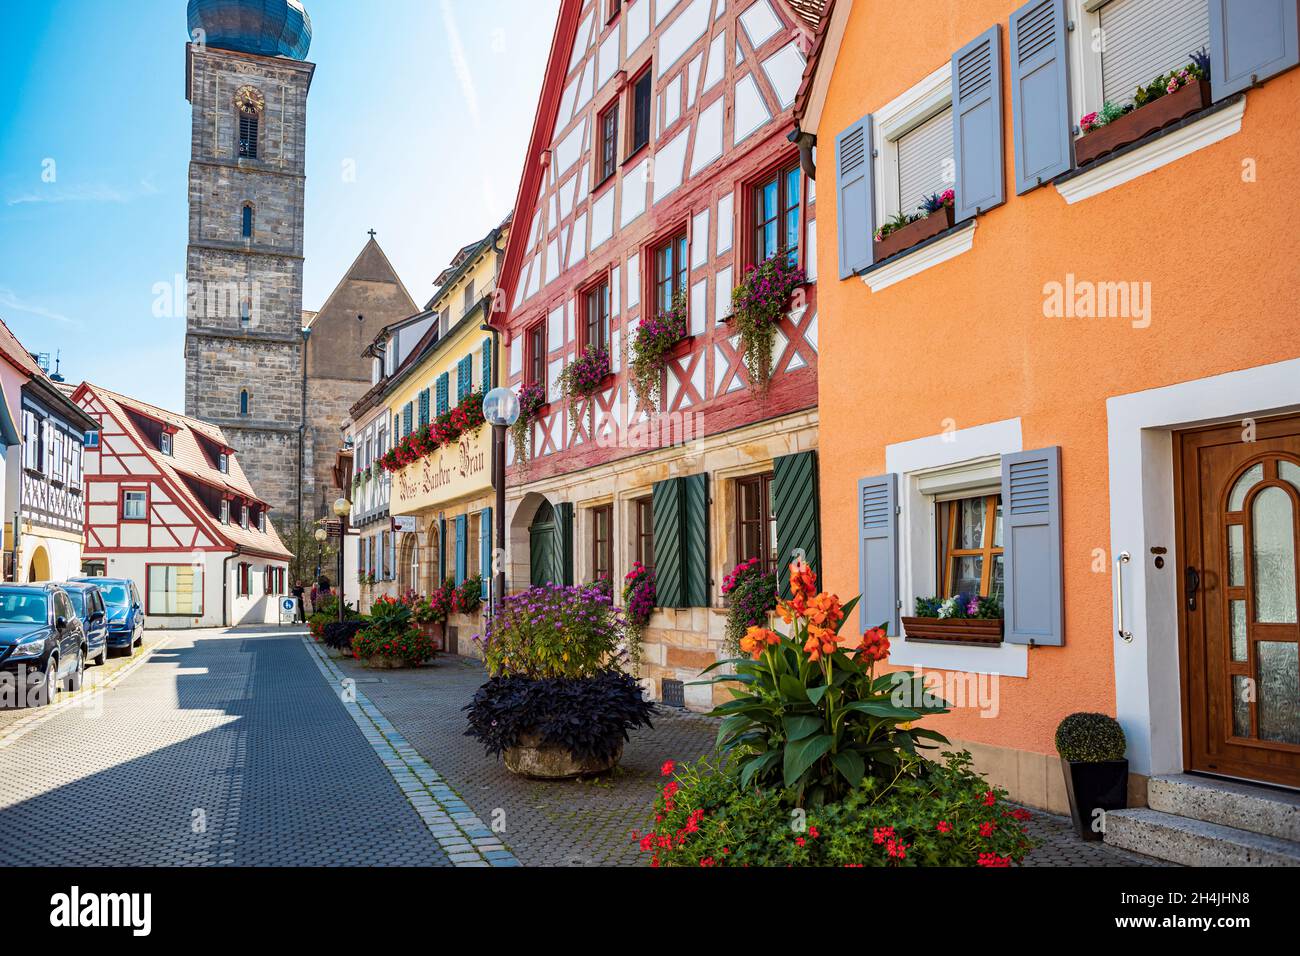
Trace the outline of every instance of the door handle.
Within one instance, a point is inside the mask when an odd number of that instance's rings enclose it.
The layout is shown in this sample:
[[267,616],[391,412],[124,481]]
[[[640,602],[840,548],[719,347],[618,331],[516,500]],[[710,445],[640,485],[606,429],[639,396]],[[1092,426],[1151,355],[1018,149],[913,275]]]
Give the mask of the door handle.
[[1131,560],[1130,552],[1122,551],[1116,558],[1115,583],[1115,599],[1118,621],[1118,636],[1126,643],[1131,643],[1133,639],[1132,633],[1125,628],[1125,616],[1123,598],[1123,569]]
[[1199,573],[1195,567],[1189,565],[1185,570],[1186,607],[1188,611],[1197,611],[1197,593],[1200,587],[1200,577]]

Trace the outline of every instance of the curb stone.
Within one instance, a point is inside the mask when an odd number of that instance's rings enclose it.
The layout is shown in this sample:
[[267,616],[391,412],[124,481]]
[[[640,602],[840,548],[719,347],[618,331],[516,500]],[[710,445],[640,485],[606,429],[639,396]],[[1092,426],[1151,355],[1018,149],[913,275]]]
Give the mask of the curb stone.
[[327,682],[340,693],[342,704],[414,810],[456,867],[470,866],[516,867],[522,865],[501,841],[495,840],[494,846],[475,846],[473,842],[492,832],[477,815],[473,814],[461,798],[418,753],[373,703],[354,684],[350,689],[356,700],[349,702],[342,699],[341,693],[346,677],[309,637],[302,637],[303,643]]

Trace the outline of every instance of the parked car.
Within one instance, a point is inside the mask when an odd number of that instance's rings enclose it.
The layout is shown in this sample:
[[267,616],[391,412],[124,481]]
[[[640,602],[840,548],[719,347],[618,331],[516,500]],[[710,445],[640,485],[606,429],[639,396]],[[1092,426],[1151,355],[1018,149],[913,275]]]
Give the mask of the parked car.
[[144,626],[144,615],[143,606],[135,583],[129,579],[98,577],[75,577],[70,580],[74,583],[94,584],[100,591],[106,607],[108,633],[107,638],[109,648],[130,654],[134,648],[142,643]]
[[66,591],[56,584],[8,585],[0,586],[0,672],[21,691],[21,700],[40,706],[50,703],[61,687],[72,690],[80,686],[88,653],[85,630]]
[[97,584],[77,582],[68,582],[59,585],[68,595],[85,631],[88,649],[87,655],[89,663],[102,666],[108,657],[108,614],[103,594]]

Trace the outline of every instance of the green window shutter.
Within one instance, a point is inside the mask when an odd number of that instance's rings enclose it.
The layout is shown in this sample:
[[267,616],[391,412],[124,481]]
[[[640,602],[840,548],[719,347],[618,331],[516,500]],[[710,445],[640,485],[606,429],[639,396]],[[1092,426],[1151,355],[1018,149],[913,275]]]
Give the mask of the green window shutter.
[[482,368],[482,391],[487,392],[492,386],[493,352],[493,341],[490,336],[483,339],[481,358]]
[[436,384],[436,414],[440,416],[446,413],[449,408],[449,373],[444,372],[438,378]]
[[572,503],[564,502],[556,505],[557,544],[560,584],[571,587],[574,583],[574,507]]
[[466,355],[458,362],[457,371],[457,405],[461,402],[473,391],[472,374],[472,355]]
[[419,394],[419,425],[424,426],[430,424],[430,394],[428,389],[424,389]]
[[791,598],[788,568],[797,550],[802,551],[807,561],[821,580],[818,471],[816,451],[807,451],[777,458],[774,463],[773,493],[778,553],[776,569],[780,596],[787,600]]
[[412,432],[413,422],[413,402],[407,402],[403,409],[402,415],[403,437],[407,436]]
[[485,508],[480,513],[480,573],[482,581],[481,592],[481,598],[485,600],[489,597],[492,575],[492,508]]
[[656,602],[659,607],[684,607],[682,536],[682,511],[683,485],[675,478],[653,484],[652,492],[653,537]]
[[402,437],[401,428],[401,418],[400,414],[395,414],[393,421],[393,443],[395,447],[398,440]]
[[709,551],[709,512],[708,479],[706,473],[681,478],[683,507],[682,542],[683,568],[683,593],[687,607],[708,607],[710,602]]

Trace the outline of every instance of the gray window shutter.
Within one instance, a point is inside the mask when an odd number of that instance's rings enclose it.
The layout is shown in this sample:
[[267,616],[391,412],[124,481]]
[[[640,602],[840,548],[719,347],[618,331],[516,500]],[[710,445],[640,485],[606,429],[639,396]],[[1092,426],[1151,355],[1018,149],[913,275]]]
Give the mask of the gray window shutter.
[[774,462],[773,495],[778,555],[776,568],[778,591],[781,597],[788,600],[791,596],[789,569],[796,549],[802,551],[811,568],[821,580],[817,454],[812,450],[776,458]]
[[1217,100],[1300,64],[1300,27],[1298,23],[1296,0],[1209,0],[1210,16],[1210,47],[1212,96]]
[[1062,531],[1061,516],[1060,448],[1054,447],[1005,455],[1002,459],[1002,491],[1005,553],[1004,640],[1010,643],[1046,645],[1062,645],[1064,640]]
[[708,478],[706,474],[698,474],[677,479],[682,486],[683,520],[682,524],[683,590],[686,607],[706,607],[710,606]]
[[845,279],[872,263],[873,253],[874,215],[871,115],[869,114],[842,131],[836,138],[838,239],[840,278]]
[[860,631],[886,623],[890,636],[899,635],[898,594],[898,524],[897,475],[891,474],[862,479],[858,483],[858,499],[860,531],[859,567],[861,600],[858,608]]
[[1003,147],[1003,123],[1000,24],[995,25],[955,53],[952,59],[953,123],[953,144],[956,177],[954,215],[955,222],[961,222],[1005,202]]
[[654,483],[652,490],[653,536],[656,605],[664,608],[685,606],[682,584],[683,577],[682,530],[682,485],[676,478]]
[[1073,164],[1073,142],[1070,106],[1064,0],[1034,0],[1013,13],[1010,22],[1010,50],[1017,193],[1022,194],[1069,170]]

